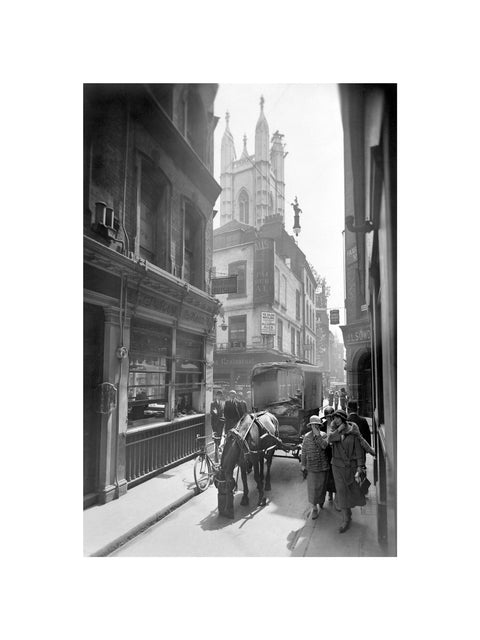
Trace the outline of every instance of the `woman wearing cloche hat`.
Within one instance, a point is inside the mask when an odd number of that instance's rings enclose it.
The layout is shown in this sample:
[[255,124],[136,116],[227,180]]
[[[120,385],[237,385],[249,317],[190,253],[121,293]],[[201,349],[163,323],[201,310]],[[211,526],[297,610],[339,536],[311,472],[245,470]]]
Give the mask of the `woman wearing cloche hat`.
[[307,484],[308,500],[312,504],[311,519],[316,519],[319,514],[319,508],[323,508],[327,486],[328,474],[330,467],[326,454],[326,450],[328,446],[327,439],[327,434],[319,430],[322,423],[320,416],[312,415],[307,426],[309,430],[303,440],[301,458],[301,468],[307,479]]

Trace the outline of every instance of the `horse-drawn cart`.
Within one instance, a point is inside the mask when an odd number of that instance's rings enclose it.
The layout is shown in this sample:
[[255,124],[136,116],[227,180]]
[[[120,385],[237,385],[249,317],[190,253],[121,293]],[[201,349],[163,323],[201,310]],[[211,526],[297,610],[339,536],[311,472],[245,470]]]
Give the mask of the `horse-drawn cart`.
[[323,395],[322,372],[320,368],[301,362],[275,362],[258,364],[253,367],[251,375],[251,383],[252,405],[254,411],[266,410],[271,413],[277,418],[279,425],[279,435],[281,440],[290,450],[288,455],[299,459],[302,439],[310,416],[318,415],[323,403]]

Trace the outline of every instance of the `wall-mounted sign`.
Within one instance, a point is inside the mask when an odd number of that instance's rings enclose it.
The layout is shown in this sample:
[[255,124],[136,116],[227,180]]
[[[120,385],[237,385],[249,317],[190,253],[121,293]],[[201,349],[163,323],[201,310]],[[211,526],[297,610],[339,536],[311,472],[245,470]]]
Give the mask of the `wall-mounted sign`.
[[339,319],[340,313],[339,315],[339,310],[333,309],[331,310],[330,311],[330,324],[334,325],[340,323],[340,317]]
[[261,312],[261,335],[275,335],[276,331],[276,322],[275,313],[269,312]]
[[253,304],[264,303],[273,303],[274,297],[274,244],[272,239],[260,239],[255,242],[254,255],[253,290]]
[[226,277],[213,278],[211,282],[212,284],[212,295],[228,294],[237,293],[237,274]]

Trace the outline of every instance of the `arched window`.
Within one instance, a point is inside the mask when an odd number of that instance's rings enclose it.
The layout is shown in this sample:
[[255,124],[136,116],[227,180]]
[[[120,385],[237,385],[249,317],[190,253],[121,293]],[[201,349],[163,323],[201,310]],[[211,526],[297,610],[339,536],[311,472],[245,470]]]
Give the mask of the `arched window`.
[[246,191],[243,188],[239,196],[238,200],[239,208],[239,221],[248,224],[249,222],[249,197]]

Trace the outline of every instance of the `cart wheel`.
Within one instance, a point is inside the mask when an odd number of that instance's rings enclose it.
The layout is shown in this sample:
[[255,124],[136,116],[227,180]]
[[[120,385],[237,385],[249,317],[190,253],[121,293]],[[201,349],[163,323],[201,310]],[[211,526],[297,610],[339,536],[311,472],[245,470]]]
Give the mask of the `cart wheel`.
[[210,466],[210,462],[205,455],[200,455],[196,457],[194,465],[194,477],[197,488],[201,492],[205,491],[209,486],[213,476],[212,475]]

